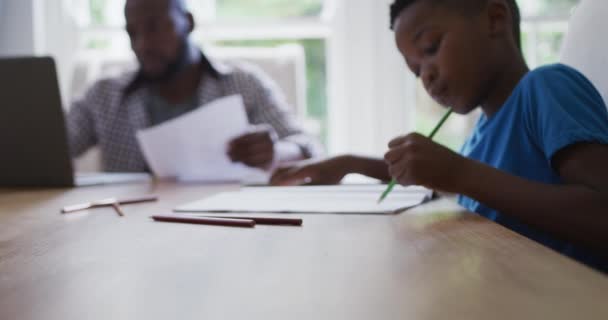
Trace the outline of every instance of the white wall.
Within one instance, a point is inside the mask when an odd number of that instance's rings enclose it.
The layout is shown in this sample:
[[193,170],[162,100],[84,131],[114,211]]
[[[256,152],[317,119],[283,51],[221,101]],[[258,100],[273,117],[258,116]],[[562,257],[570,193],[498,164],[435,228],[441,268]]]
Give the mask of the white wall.
[[[0,0],[0,56],[16,56],[23,55],[32,56],[49,55],[54,57],[57,63],[59,80],[63,98],[67,96],[68,84],[78,41],[78,34],[73,20],[62,6],[62,2],[58,0]],[[69,101],[64,101],[65,105]]]
[[65,97],[69,97],[70,83],[77,53],[80,39],[77,26],[74,19],[64,7],[67,2],[58,0],[35,0],[36,3],[35,8],[38,13],[37,19],[39,28],[38,31],[40,47],[39,53],[54,57],[57,65],[64,106],[70,103]]
[[31,55],[36,53],[38,49],[35,34],[35,28],[33,4],[34,0],[0,0],[0,56]]
[[345,13],[336,22],[336,32],[330,44],[334,50],[331,58],[333,68],[329,70],[330,96],[334,98],[330,103],[331,107],[329,116],[330,130],[329,150],[334,154],[345,153],[353,153],[380,156],[386,151],[388,141],[398,135],[406,133],[413,128],[415,96],[415,79],[408,70],[394,43],[393,33],[389,28],[389,6],[392,0],[349,0],[340,2],[341,8],[337,11]]
[[561,57],[561,61],[576,68],[588,77],[602,95],[606,103],[608,103],[608,42],[605,37],[605,31],[608,30],[608,2],[604,0],[583,0],[579,5],[571,19],[569,30],[565,38],[562,49]]

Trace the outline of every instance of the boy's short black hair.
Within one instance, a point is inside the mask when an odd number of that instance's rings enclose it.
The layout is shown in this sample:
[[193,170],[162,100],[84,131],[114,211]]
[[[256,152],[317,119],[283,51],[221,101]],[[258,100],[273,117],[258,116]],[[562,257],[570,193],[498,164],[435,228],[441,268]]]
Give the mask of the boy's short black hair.
[[[393,30],[397,19],[403,10],[418,1],[426,1],[438,4],[449,5],[462,11],[470,11],[479,8],[487,2],[487,0],[395,0],[390,7],[390,28]],[[513,19],[513,32],[517,45],[521,50],[521,36],[520,31],[521,15],[516,0],[506,0],[506,1],[510,8]]]

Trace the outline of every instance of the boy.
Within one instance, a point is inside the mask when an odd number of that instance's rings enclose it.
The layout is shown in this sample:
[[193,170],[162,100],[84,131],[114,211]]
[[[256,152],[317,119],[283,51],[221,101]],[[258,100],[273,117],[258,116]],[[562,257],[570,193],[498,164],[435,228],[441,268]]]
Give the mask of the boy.
[[465,207],[560,252],[608,273],[608,113],[600,95],[586,78],[573,69],[563,65],[555,65],[529,71],[519,48],[519,12],[514,0],[396,0],[391,7],[391,21],[397,45],[410,70],[420,77],[430,95],[442,105],[452,107],[456,113],[467,114],[479,106],[484,112],[460,155],[418,134],[412,134],[394,139],[389,145],[384,164],[379,160],[344,156],[300,167],[278,170],[273,179],[274,184],[282,184],[303,181],[314,183],[338,183],[346,173],[355,172],[386,180],[393,176],[402,185],[416,184],[442,191],[460,194],[459,203]]

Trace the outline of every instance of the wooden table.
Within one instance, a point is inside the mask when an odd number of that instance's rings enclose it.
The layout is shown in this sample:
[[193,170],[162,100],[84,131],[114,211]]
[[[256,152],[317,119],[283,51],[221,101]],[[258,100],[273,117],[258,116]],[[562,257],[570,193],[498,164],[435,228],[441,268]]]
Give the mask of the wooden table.
[[[261,226],[251,229],[160,223],[150,221],[149,215],[169,212],[174,206],[235,187],[162,184],[101,187],[64,190],[0,190],[0,319],[352,319],[608,319],[608,277],[559,255],[480,217],[461,212],[451,200],[435,202],[397,216],[305,215],[302,228]],[[160,194],[161,202],[124,206],[126,218],[120,218],[110,209],[97,209],[73,215],[60,215],[59,210],[65,205],[115,196],[143,195],[149,193]]]

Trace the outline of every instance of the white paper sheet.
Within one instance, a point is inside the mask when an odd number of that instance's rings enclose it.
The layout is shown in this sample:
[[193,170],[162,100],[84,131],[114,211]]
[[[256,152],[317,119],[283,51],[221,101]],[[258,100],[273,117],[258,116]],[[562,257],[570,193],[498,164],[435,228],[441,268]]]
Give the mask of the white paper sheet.
[[268,174],[264,171],[247,167],[242,164],[232,163],[227,155],[227,146],[231,140],[247,132],[249,125],[243,101],[241,96],[236,95],[219,99],[175,119],[170,120],[154,127],[143,130],[137,132],[137,137],[145,157],[151,169],[158,178],[175,178],[186,181],[215,182],[262,182],[268,179]]
[[176,212],[191,213],[206,212],[263,213],[326,213],[349,214],[393,214],[421,204],[432,196],[432,191],[421,187],[412,187],[408,188],[398,187],[381,203],[376,202],[387,185],[349,185],[347,186],[298,187],[265,187],[245,188],[240,191],[222,193],[209,198],[186,204],[175,209]]

